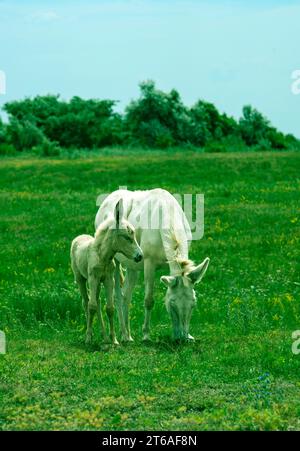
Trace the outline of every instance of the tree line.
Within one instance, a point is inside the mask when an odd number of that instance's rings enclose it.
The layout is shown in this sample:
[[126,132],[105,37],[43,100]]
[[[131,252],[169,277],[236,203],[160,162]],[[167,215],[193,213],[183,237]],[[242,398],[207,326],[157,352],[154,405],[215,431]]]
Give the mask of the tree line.
[[268,119],[250,105],[244,106],[241,118],[237,120],[219,111],[213,104],[202,100],[197,101],[192,107],[187,107],[183,102],[178,92],[174,89],[167,93],[157,89],[153,81],[147,81],[140,84],[140,95],[138,99],[131,101],[122,114],[115,111],[116,100],[85,100],[77,96],[68,101],[64,101],[57,95],[40,96],[6,103],[2,109],[8,114],[8,123],[3,123],[0,118],[0,154],[33,150],[44,155],[56,155],[63,149],[94,149],[112,146],[155,148],[185,147],[202,148],[208,151],[217,152],[229,150],[244,150],[251,148],[262,150],[300,148],[300,142],[291,134],[284,134],[271,125]]

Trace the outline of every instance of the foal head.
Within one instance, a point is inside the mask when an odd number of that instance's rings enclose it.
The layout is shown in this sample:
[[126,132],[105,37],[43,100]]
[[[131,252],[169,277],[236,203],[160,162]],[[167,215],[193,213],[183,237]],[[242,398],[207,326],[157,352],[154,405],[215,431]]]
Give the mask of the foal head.
[[114,232],[114,249],[116,253],[121,253],[129,259],[133,260],[137,263],[141,261],[143,257],[143,253],[142,250],[137,242],[135,232],[133,225],[123,218],[123,207],[122,200],[119,200],[116,206],[114,214],[115,223]]
[[196,297],[194,289],[194,285],[200,282],[206,271],[209,264],[209,258],[206,258],[201,264],[195,267],[191,266],[193,262],[183,262],[183,269],[181,274],[176,276],[162,276],[161,280],[167,287],[167,291],[165,300],[167,311],[169,312],[172,322],[174,338],[177,339],[193,339],[189,334],[189,328],[192,311],[196,303]]

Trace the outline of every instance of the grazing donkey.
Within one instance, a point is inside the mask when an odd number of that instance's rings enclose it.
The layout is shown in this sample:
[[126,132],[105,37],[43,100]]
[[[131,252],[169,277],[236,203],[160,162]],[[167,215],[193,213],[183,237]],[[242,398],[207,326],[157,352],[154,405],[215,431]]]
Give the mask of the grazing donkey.
[[[159,189],[145,191],[139,191],[117,190],[105,198],[97,214],[95,222],[96,228],[105,217],[113,211],[117,202],[122,198],[124,205],[124,217],[133,224],[136,230],[137,239],[142,249],[144,256],[144,261],[139,263],[128,260],[124,255],[116,254],[116,275],[115,279],[116,301],[122,333],[122,339],[126,341],[132,341],[130,330],[129,309],[133,291],[137,277],[138,271],[144,271],[145,295],[144,299],[145,309],[145,318],[143,328],[143,336],[144,340],[150,339],[150,317],[154,302],[153,290],[156,269],[160,267],[169,266],[170,275],[161,277],[161,281],[167,286],[167,290],[165,303],[172,321],[174,339],[194,339],[189,333],[189,327],[192,310],[196,302],[194,287],[203,277],[209,264],[209,257],[196,267],[188,257],[189,243],[192,237],[191,230],[185,215],[176,199],[167,191]],[[120,262],[127,268],[123,294],[120,285]]]
[[[113,260],[114,256],[117,252],[123,254],[127,258],[136,262],[140,262],[143,257],[142,251],[136,240],[134,227],[126,220],[122,218],[122,200],[117,203],[113,216],[111,216],[99,225],[97,229],[94,237],[87,235],[81,235],[74,239],[71,246],[71,266],[82,297],[83,306],[86,314],[87,324],[86,339],[86,343],[91,342],[92,332],[92,323],[95,312],[97,313],[104,341],[107,342],[106,330],[101,311],[101,304],[99,300],[100,288],[101,282],[103,282],[106,292],[107,303],[106,310],[110,326],[110,337],[113,344],[118,344],[115,333],[114,326],[114,277],[115,265]],[[87,289],[87,282],[90,290],[90,298],[89,300]]]

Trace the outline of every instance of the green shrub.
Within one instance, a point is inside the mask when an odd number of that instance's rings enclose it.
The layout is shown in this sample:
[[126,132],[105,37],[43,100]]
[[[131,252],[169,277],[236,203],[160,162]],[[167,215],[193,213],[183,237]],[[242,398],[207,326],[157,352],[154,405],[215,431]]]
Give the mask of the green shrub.
[[288,147],[289,148],[295,150],[300,150],[300,141],[297,139],[291,134],[287,134],[285,137],[285,142]]
[[165,93],[157,89],[153,81],[149,81],[140,84],[141,93],[140,98],[130,103],[126,109],[125,116],[125,124],[128,134],[128,138],[130,142],[142,144],[144,146],[164,148],[180,144],[189,142],[192,135],[192,122],[187,109],[182,102],[178,92],[173,90],[169,93]]
[[205,152],[216,153],[226,152],[227,148],[226,147],[222,142],[212,141],[205,146]]
[[270,141],[268,139],[264,138],[263,138],[261,139],[260,139],[256,146],[253,146],[254,150],[261,151],[261,150],[266,151],[272,150],[272,146]]
[[140,133],[142,137],[142,143],[147,146],[151,147],[166,148],[174,145],[174,140],[170,131],[167,127],[163,125],[156,119],[153,119],[148,122],[144,122],[140,124]]
[[140,84],[140,97],[130,102],[123,115],[115,112],[116,101],[91,99],[85,100],[75,96],[68,102],[55,95],[42,96],[6,103],[4,109],[10,118],[7,125],[0,120],[0,143],[9,143],[19,151],[34,149],[40,155],[59,155],[61,148],[72,150],[77,149],[96,149],[115,146],[158,148],[176,147],[181,148],[205,148],[209,152],[222,152],[230,149],[244,151],[251,148],[267,150],[300,149],[300,142],[292,135],[285,135],[277,130],[260,112],[248,105],[243,108],[243,114],[239,121],[218,111],[215,105],[200,99],[191,107],[185,106],[177,90],[173,89],[167,93],[157,89],[153,81],[147,81]]
[[1,143],[0,141],[0,155],[13,155],[17,153],[17,152],[13,145],[11,144],[5,143]]
[[285,138],[284,134],[278,131],[274,128],[270,128],[268,132],[267,131],[266,136],[269,142],[270,142],[271,148],[276,149],[283,150],[281,149],[286,149],[288,146],[286,142],[286,138]]
[[[120,115],[112,111],[117,102],[110,100],[85,100],[78,97],[74,97],[68,102],[62,100],[57,96],[47,95],[49,96],[38,96],[32,99],[28,98],[24,100],[7,103],[4,108],[14,126],[12,131],[16,141],[21,140],[21,146],[17,141],[18,147],[24,147],[23,131],[22,127],[29,123],[40,131],[40,133],[51,141],[56,141],[61,147],[75,147],[84,148],[101,147],[105,145],[112,145],[118,143],[120,136],[119,129],[122,125]],[[41,141],[35,143],[32,145],[40,145]],[[28,129],[28,134],[31,135],[32,131]]]
[[12,144],[17,151],[22,151],[31,149],[36,146],[41,144],[45,138],[42,131],[36,126],[27,120],[23,123],[18,120],[19,119],[12,118],[7,128],[7,141]]
[[0,144],[6,142],[6,128],[1,119],[1,116],[0,118]]
[[59,146],[56,142],[52,142],[47,139],[44,139],[42,143],[39,145],[33,148],[34,153],[41,156],[48,157],[59,156],[61,152],[61,148]]
[[232,134],[234,135],[229,135],[222,138],[220,141],[224,149],[224,151],[237,152],[242,152],[249,151],[249,147],[246,145],[241,136],[237,134]]

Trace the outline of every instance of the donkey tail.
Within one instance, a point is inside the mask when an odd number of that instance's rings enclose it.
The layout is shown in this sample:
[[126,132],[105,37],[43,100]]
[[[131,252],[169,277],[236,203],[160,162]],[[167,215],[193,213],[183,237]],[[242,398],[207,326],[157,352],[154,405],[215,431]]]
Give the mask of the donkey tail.
[[120,270],[119,272],[120,274],[120,286],[123,287],[125,279],[124,273],[124,269],[120,263],[120,268],[119,266]]

